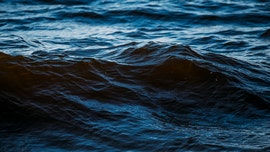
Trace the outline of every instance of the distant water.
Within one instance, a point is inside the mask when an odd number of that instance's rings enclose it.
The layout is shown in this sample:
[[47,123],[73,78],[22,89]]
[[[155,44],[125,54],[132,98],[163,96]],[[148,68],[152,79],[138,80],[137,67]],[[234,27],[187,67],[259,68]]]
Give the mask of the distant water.
[[0,151],[6,152],[37,151],[41,152],[96,151],[270,151],[270,2],[263,0],[234,1],[228,0],[193,0],[189,1],[179,0],[129,0],[125,1],[107,0],[38,0],[34,1],[22,0],[0,0]]

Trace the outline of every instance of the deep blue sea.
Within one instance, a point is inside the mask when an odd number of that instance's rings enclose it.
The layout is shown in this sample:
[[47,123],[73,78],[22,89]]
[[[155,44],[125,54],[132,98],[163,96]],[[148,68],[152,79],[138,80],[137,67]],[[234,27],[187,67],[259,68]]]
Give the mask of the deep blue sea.
[[270,1],[264,0],[158,0],[0,0],[0,152],[71,152],[106,151],[114,152],[159,151],[170,152],[177,151],[219,151],[256,152],[270,151]]

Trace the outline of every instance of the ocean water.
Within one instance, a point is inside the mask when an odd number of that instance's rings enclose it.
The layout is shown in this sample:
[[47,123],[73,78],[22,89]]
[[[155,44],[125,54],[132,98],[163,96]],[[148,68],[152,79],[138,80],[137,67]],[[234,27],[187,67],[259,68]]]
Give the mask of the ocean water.
[[34,152],[129,151],[270,151],[270,9],[270,2],[266,0],[247,0],[243,1],[219,0],[138,0],[128,0],[124,1],[110,0],[0,0],[0,152]]

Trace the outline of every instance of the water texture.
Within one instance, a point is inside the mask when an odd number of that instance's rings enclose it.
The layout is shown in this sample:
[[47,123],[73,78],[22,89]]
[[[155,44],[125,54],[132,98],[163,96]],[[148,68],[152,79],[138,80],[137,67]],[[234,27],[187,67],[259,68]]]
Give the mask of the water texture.
[[0,0],[0,142],[0,152],[15,151],[52,151],[194,151],[270,151],[270,12],[270,2],[262,0],[233,1],[227,0],[212,0],[208,1],[198,0],[187,1],[177,0],[164,0],[154,1],[144,0],[136,1],[96,0],[92,1],[82,0],[39,0],[35,1],[17,0]]

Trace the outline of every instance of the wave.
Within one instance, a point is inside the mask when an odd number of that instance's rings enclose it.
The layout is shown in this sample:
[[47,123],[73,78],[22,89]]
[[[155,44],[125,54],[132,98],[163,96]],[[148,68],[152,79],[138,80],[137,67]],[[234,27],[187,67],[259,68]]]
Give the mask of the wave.
[[56,18],[67,19],[76,19],[74,20],[80,19],[81,22],[88,22],[89,19],[99,20],[103,20],[103,22],[120,23],[127,23],[136,21],[136,23],[144,22],[148,20],[154,21],[181,22],[185,23],[186,26],[191,24],[195,26],[204,25],[224,25],[228,24],[237,25],[244,25],[255,26],[255,28],[257,24],[262,24],[269,25],[264,21],[269,20],[270,16],[267,14],[259,12],[257,13],[242,13],[244,12],[226,13],[221,14],[203,13],[197,14],[188,10],[181,11],[181,12],[164,9],[158,7],[154,9],[146,7],[140,8],[118,9],[113,9],[94,11],[89,11],[89,8],[84,8],[81,10],[76,11],[72,10],[64,10],[55,14]]
[[[264,75],[253,69],[250,64],[231,58],[215,54],[199,54],[187,46],[175,45],[168,45],[156,43],[150,43],[144,46],[139,47],[133,45],[125,49],[118,55],[111,57],[111,60],[92,58],[83,59],[80,61],[73,60],[43,59],[37,58],[37,56],[28,57],[20,56],[12,56],[2,53],[0,54],[1,68],[0,82],[1,88],[1,120],[14,119],[33,119],[38,118],[42,120],[47,119],[52,120],[71,121],[71,117],[74,121],[78,118],[96,115],[98,117],[98,113],[87,107],[87,103],[93,101],[104,103],[117,104],[124,105],[128,104],[144,106],[151,109],[162,109],[171,113],[194,113],[203,109],[214,109],[246,117],[257,117],[261,116],[260,110],[269,110],[268,75]],[[256,89],[260,90],[259,94]],[[261,78],[257,78],[258,74]]]

